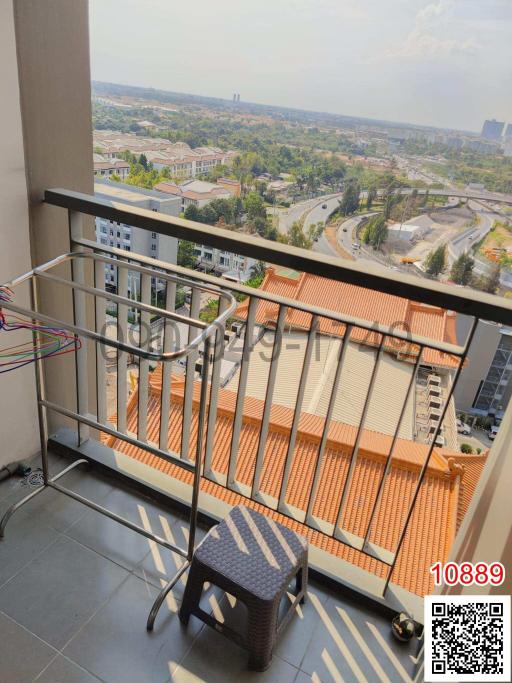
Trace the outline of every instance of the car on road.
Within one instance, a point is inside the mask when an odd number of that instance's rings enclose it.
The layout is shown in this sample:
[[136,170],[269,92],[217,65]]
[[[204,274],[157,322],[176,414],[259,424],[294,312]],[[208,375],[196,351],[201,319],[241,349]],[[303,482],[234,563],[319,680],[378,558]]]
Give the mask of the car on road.
[[489,439],[493,441],[498,433],[499,427],[495,425],[496,426],[492,426],[490,431],[489,432]]
[[463,422],[459,419],[457,419],[457,432],[460,434],[466,435],[470,435],[471,433],[471,427],[467,424]]
[[347,228],[345,226],[342,230],[343,232],[347,232]]
[[360,249],[360,245],[357,243],[353,243],[352,246],[353,249]]
[[325,204],[322,204],[322,209],[327,209],[327,204],[323,203]]

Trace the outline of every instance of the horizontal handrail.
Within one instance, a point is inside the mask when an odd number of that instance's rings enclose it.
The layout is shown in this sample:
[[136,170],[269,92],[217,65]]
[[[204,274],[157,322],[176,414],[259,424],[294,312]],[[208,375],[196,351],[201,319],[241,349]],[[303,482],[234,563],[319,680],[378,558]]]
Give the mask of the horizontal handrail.
[[[369,321],[346,314],[338,314],[328,309],[298,301],[230,281],[225,285],[221,278],[198,271],[195,275],[199,282],[207,282],[212,285],[221,285],[232,291],[276,305],[283,306],[333,321],[341,326],[349,326],[362,329],[377,336],[381,335],[413,344],[420,345],[451,355],[460,356],[465,352],[465,346],[453,344],[418,335],[376,322]],[[73,244],[86,247],[97,251],[109,253],[123,258],[127,258],[127,252],[120,249],[99,244],[95,241],[84,239],[73,240]],[[129,251],[130,264],[132,260],[150,265],[156,269],[164,266],[165,262]],[[178,266],[172,266],[176,272],[191,273],[188,269]],[[193,277],[188,273],[189,280]]]
[[50,189],[45,191],[44,201],[49,204],[85,214],[100,217],[165,235],[220,249],[289,268],[423,303],[455,311],[462,314],[512,326],[512,302],[483,292],[456,287],[433,281],[422,281],[414,276],[397,272],[392,274],[382,266],[367,263],[363,264],[278,243],[177,217],[161,214],[141,208],[97,198],[91,195],[64,189]]

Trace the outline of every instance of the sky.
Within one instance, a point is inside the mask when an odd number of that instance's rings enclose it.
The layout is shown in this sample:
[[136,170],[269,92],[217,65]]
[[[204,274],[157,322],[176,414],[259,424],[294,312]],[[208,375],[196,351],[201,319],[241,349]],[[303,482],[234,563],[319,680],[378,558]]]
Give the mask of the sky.
[[167,0],[90,0],[91,71],[92,79],[231,99],[234,92],[240,93],[241,100],[356,116],[479,132],[486,117],[512,122],[512,0],[194,0],[190,3]]

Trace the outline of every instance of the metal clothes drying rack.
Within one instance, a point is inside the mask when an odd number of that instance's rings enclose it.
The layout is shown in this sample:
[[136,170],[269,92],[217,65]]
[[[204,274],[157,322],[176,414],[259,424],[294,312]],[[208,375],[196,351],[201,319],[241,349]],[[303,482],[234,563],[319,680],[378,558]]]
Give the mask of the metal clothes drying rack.
[[[86,414],[78,380],[87,381],[87,370],[80,358],[76,357],[76,411],[47,400],[41,359],[36,360],[36,387],[43,479],[43,485],[10,507],[0,521],[0,538],[3,538],[7,522],[18,509],[48,487],[57,490],[183,557],[186,561],[159,593],[148,616],[147,629],[152,630],[159,609],[167,595],[190,565],[195,545],[198,502],[201,472],[204,426],[208,396],[208,378],[212,339],[217,335],[224,335],[224,324],[236,307],[236,300],[230,292],[218,287],[174,274],[170,265],[163,271],[142,266],[133,261],[116,259],[94,252],[79,251],[64,254],[36,268],[5,284],[14,292],[22,283],[28,283],[30,290],[30,310],[11,302],[1,302],[2,308],[24,316],[36,323],[49,325],[72,332],[78,338],[83,337],[103,346],[116,348],[118,355],[125,352],[145,361],[168,363],[187,357],[187,377],[194,381],[195,364],[189,356],[204,347],[204,360],[202,364],[196,447],[194,461],[160,447],[129,433],[100,420],[98,415]],[[54,476],[49,475],[47,443],[48,439],[47,410],[54,411],[74,420],[81,425],[104,432],[161,458],[192,474],[193,478],[188,547],[182,548],[69,489],[57,483],[60,478],[88,460],[80,458]],[[190,307],[190,316],[181,315],[173,310],[166,310],[91,286],[84,284],[84,263],[93,261],[96,276],[104,276],[105,265],[116,268],[118,277],[127,281],[128,271],[135,271],[147,285],[149,277],[165,281],[167,286],[179,284],[192,289],[193,295],[200,296],[200,292],[207,292],[219,298],[219,314],[212,323],[208,324],[198,318],[199,305]],[[186,344],[172,351],[161,351],[151,351],[149,342],[142,344],[142,329],[139,328],[139,346],[119,338],[119,318],[117,339],[86,327],[85,295],[93,296],[96,313],[98,302],[112,301],[126,313],[131,309],[138,310],[141,322],[152,314],[164,317],[166,323],[180,323],[188,326],[188,338]],[[39,312],[38,280],[48,281],[71,289],[73,301],[73,325]],[[71,280],[48,272],[66,263],[71,263]],[[34,347],[38,341],[38,332],[33,332]],[[191,426],[183,420],[183,430]],[[193,390],[190,394],[190,408],[192,405]],[[149,297],[151,293],[151,279],[149,280]],[[194,335],[193,328],[199,329],[198,334]],[[126,259],[137,257],[131,254]],[[192,315],[194,307],[197,315]]]

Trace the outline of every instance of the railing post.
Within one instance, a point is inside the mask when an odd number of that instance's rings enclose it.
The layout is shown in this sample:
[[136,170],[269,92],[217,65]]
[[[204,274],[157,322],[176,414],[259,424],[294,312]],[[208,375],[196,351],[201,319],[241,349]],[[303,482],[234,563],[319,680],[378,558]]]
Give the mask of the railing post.
[[[77,413],[84,415],[89,412],[88,391],[87,348],[87,342],[86,338],[81,338],[81,349],[77,350],[75,354],[76,394],[76,407]],[[83,225],[84,215],[76,211],[68,210],[70,245],[72,251],[83,251],[82,247],[76,245],[75,241],[82,239],[84,235]],[[75,325],[86,328],[87,326],[86,301],[84,292],[73,290],[73,320]],[[71,261],[72,280],[85,284],[85,274],[84,263],[79,259]],[[85,441],[89,439],[90,431],[86,425],[78,423],[77,427],[78,441],[79,446]]]

